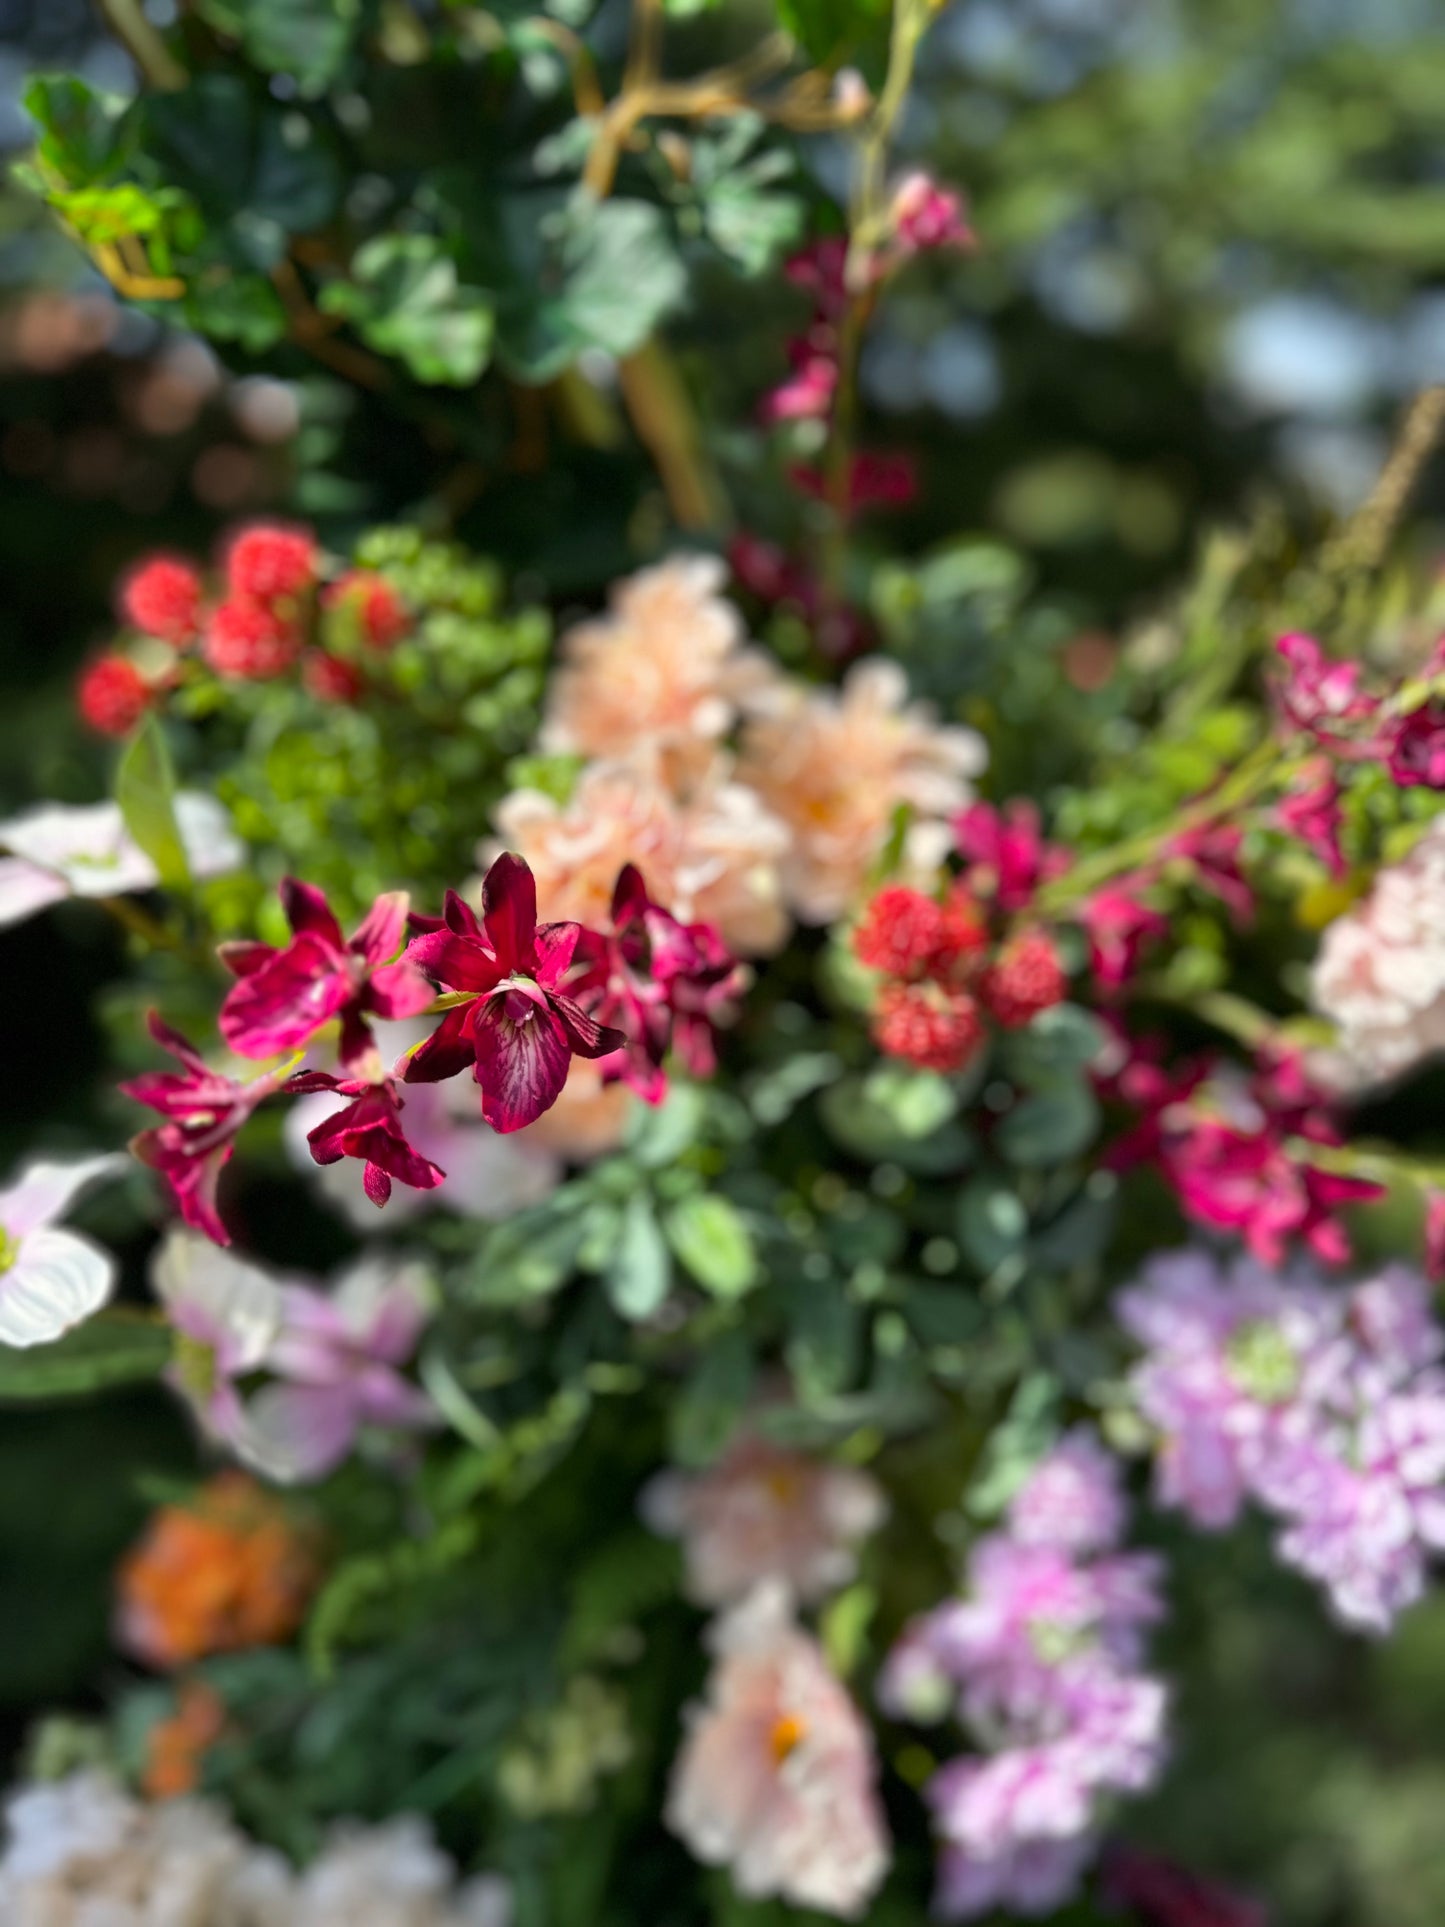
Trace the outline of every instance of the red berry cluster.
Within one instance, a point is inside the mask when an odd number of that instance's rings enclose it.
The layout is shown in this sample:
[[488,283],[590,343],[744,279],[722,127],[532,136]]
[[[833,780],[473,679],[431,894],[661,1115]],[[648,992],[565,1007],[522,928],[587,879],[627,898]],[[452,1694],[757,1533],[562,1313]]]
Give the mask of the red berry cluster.
[[884,1051],[928,1070],[959,1071],[973,1058],[985,1038],[987,1018],[1003,1029],[1020,1028],[1066,995],[1066,978],[1051,939],[1040,927],[1026,928],[1010,936],[990,955],[992,940],[981,908],[963,887],[957,885],[943,902],[909,886],[888,885],[873,896],[853,934],[858,959],[887,978],[880,990],[874,1024],[875,1039]]
[[[369,571],[351,570],[329,583],[322,582],[323,556],[310,530],[274,523],[255,523],[237,532],[222,556],[220,597],[209,601],[201,571],[185,560],[159,553],[142,561],[123,582],[119,598],[121,617],[143,637],[165,644],[179,656],[198,657],[211,671],[230,682],[274,679],[298,665],[305,688],[320,701],[351,703],[361,695],[365,678],[356,663],[326,647],[318,632],[318,610],[334,623],[340,619],[364,646],[381,652],[394,646],[411,628],[411,615],[388,581]],[[82,719],[102,734],[122,736],[180,680],[175,661],[150,670],[129,656],[112,651],[86,667],[76,689]]]

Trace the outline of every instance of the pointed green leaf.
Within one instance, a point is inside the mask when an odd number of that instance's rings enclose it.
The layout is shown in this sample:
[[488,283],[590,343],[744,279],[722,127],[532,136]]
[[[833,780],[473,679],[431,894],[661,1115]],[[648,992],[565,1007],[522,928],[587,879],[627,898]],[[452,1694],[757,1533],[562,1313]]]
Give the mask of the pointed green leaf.
[[155,715],[148,715],[123,755],[116,776],[116,798],[130,836],[155,865],[163,885],[174,890],[187,887],[191,880],[189,863],[175,813],[175,776],[164,735]]

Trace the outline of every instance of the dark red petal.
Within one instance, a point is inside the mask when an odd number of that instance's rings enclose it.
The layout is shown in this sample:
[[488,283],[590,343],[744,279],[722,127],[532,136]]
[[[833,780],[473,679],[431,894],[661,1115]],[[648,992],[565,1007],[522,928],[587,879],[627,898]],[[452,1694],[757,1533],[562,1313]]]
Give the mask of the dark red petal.
[[289,923],[296,934],[309,933],[337,952],[345,948],[343,933],[320,888],[286,876],[279,885],[279,894]]
[[363,1184],[367,1196],[377,1207],[382,1207],[389,1201],[392,1191],[392,1179],[382,1167],[374,1162],[368,1161],[364,1167]]
[[337,1015],[353,994],[346,974],[337,970],[335,953],[317,936],[305,932],[253,974],[243,978],[229,992],[220,1010],[219,1029],[229,1045],[242,1055],[261,1058],[299,1047],[322,1025]]
[[535,932],[536,982],[549,988],[559,984],[570,969],[582,935],[582,926],[575,923],[560,922],[540,925]]
[[152,1037],[161,1047],[191,1068],[209,1073],[204,1059],[196,1048],[182,1035],[167,1024],[154,1008],[147,1012],[147,1026]]
[[448,889],[445,895],[443,925],[457,934],[482,939],[482,927],[475,914],[463,898],[454,890]]
[[572,1051],[587,1058],[595,1058],[624,1047],[628,1041],[621,1031],[598,1023],[570,999],[553,992],[549,994],[549,1005],[559,1021]]
[[650,906],[650,901],[642,874],[636,865],[629,863],[620,871],[616,881],[611,907],[611,915],[614,926],[619,928],[625,923],[644,914]]
[[409,894],[403,891],[380,894],[350,940],[349,949],[372,965],[384,965],[396,955],[401,946],[407,925],[409,904]]
[[456,1007],[446,1012],[434,1032],[405,1061],[404,1080],[409,1083],[443,1081],[459,1074],[471,1066],[475,1057],[473,1027],[478,1005],[472,1004]]
[[487,1004],[475,1027],[476,1076],[481,1088],[483,1118],[499,1133],[509,1133],[530,1124],[554,1103],[566,1080],[571,1054],[567,1032],[546,1004],[533,1004],[528,1015],[518,1022],[505,1015],[501,999]]
[[491,991],[506,973],[482,940],[446,931],[413,939],[407,948],[405,961],[450,989],[483,993]]
[[298,1072],[286,1080],[281,1089],[283,1095],[305,1095],[324,1091],[331,1092],[342,1089],[342,1081],[331,1073],[318,1070]]
[[534,974],[536,967],[536,941],[537,913],[535,879],[524,859],[510,852],[503,852],[493,863],[483,883],[483,917],[487,934],[503,968],[502,974]]
[[253,974],[277,954],[274,946],[256,941],[241,940],[224,942],[217,947],[217,954],[224,967],[235,977],[243,978]]

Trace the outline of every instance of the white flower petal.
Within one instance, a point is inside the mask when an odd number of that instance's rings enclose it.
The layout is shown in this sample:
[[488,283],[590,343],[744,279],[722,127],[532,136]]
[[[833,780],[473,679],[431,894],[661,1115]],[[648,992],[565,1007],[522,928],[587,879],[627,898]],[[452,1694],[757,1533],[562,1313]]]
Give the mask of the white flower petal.
[[151,887],[158,881],[154,867],[127,835],[118,804],[108,802],[89,806],[42,805],[0,825],[0,842],[13,854],[63,878],[71,894],[98,896]]
[[91,1315],[107,1300],[113,1288],[117,1268],[110,1255],[77,1234],[44,1226],[26,1238],[21,1257],[0,1276],[0,1343],[22,1348],[50,1342]]
[[0,1193],[0,1231],[13,1240],[25,1241],[43,1225],[53,1224],[64,1215],[82,1188],[95,1180],[125,1171],[129,1160],[121,1153],[101,1154],[67,1163],[38,1161],[28,1166],[8,1189]]
[[16,924],[69,895],[65,880],[18,857],[0,858],[0,927]]
[[279,1286],[271,1275],[215,1245],[201,1235],[177,1228],[170,1232],[151,1262],[151,1286],[172,1315],[195,1312],[209,1332],[225,1339],[228,1369],[236,1374],[254,1369],[264,1360],[281,1325],[282,1301]]
[[246,845],[235,834],[229,812],[215,797],[202,792],[179,792],[175,804],[177,822],[193,874],[200,879],[228,873],[243,866],[247,855]]

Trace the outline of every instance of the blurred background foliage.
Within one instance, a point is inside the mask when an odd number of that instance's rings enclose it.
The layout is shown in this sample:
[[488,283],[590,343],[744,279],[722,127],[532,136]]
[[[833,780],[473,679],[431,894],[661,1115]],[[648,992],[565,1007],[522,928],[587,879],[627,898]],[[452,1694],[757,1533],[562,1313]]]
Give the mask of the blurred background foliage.
[[[624,220],[594,258],[534,253],[549,141],[565,173],[571,112],[565,34],[582,24],[605,73],[625,50],[624,7],[481,8],[383,0],[358,12],[383,55],[363,63],[350,30],[277,54],[247,38],[240,0],[197,0],[184,24],[221,48],[200,120],[174,97],[151,100],[141,146],[203,208],[204,235],[252,277],[229,316],[175,300],[123,305],[24,183],[0,194],[0,807],[103,794],[111,756],[72,721],[71,677],[111,624],[113,583],[131,557],[157,545],[203,553],[235,518],[268,510],[309,517],[340,548],[372,524],[407,520],[506,564],[505,606],[569,613],[669,538],[670,505],[618,392],[616,368],[660,318],[731,506],[715,522],[796,545],[811,524],[779,448],[752,425],[801,301],[767,265],[797,231],[835,226],[842,151],[828,136],[798,139],[786,177],[701,137],[681,173],[628,156]],[[897,151],[967,193],[980,247],[917,264],[888,294],[863,357],[864,444],[913,454],[922,480],[916,503],[860,524],[850,586],[925,693],[970,713],[987,686],[1000,786],[1067,780],[1080,742],[1119,725],[1158,616],[1217,525],[1255,528],[1248,552],[1211,550],[1202,580],[1265,603],[1301,540],[1363,498],[1406,398],[1445,375],[1445,44],[1429,0],[953,0],[931,28]],[[1335,1635],[1249,1535],[1172,1541],[1175,1646],[1192,1654],[1177,1767],[1130,1832],[1262,1891],[1286,1927],[1431,1927],[1445,1916],[1445,1608],[1424,1609],[1379,1653]],[[62,1414],[0,1413],[0,1711],[12,1751],[42,1702],[88,1709],[118,1678],[105,1638],[109,1571],[155,1486],[194,1461],[169,1404],[139,1396]],[[103,1040],[93,1006],[121,953],[100,919],[70,908],[0,939],[11,1084],[0,1149],[90,1143]],[[286,1822],[427,1791],[428,1745],[451,1694],[486,1696],[469,1561],[435,1579],[453,1594],[432,1650],[341,1661],[328,1730],[310,1738],[317,1770]],[[85,0],[0,0],[0,147],[19,160],[37,133],[21,102],[36,73],[77,73],[101,99],[133,93],[131,64]],[[276,291],[290,239],[336,215],[359,250],[323,304],[340,330],[299,325]],[[676,8],[668,44],[682,74],[734,57],[778,22],[770,5]],[[852,58],[877,80],[877,11],[791,0],[784,16],[822,55]],[[336,1736],[377,1721],[416,1738],[385,1788],[349,1786]],[[603,340],[532,296],[577,275],[613,319]],[[228,1685],[287,1710],[295,1661],[273,1656]],[[656,1760],[620,1765],[620,1809],[655,1808]],[[1439,470],[1421,493],[1414,542],[1428,559],[1444,497]],[[235,1762],[234,1787],[265,1824],[266,1759]],[[531,1756],[511,1769],[524,1801],[566,1771]],[[223,55],[239,38],[265,84],[237,92]],[[560,1539],[590,1501],[543,1488]],[[256,170],[268,155],[280,178],[260,219]],[[782,617],[773,639],[802,658],[812,645]],[[206,171],[210,144],[234,136],[235,164]],[[494,302],[468,288],[466,266],[485,261]],[[174,0],[149,0],[144,13],[168,29]],[[595,1697],[576,1716],[607,1723]]]

